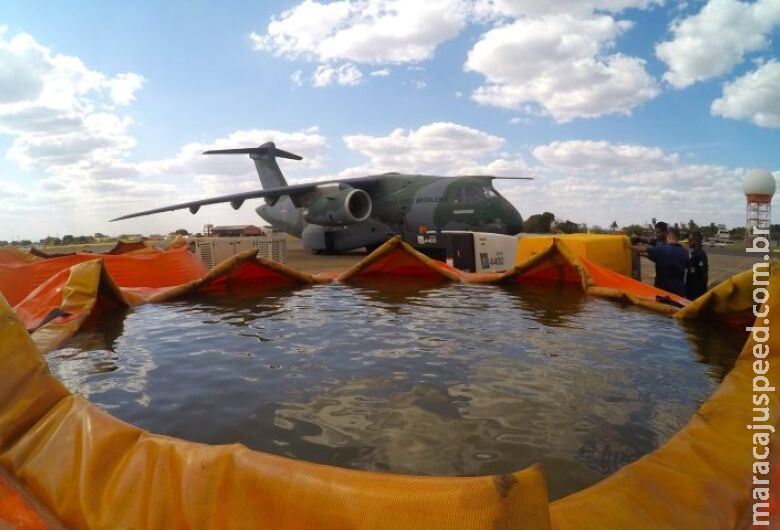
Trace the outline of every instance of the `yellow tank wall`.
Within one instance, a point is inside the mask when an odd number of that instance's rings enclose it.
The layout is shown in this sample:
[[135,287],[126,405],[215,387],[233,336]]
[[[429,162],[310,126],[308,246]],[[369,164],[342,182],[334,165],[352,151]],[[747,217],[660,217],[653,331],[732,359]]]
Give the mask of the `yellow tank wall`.
[[631,275],[631,251],[629,237],[622,235],[588,234],[565,234],[563,235],[532,235],[519,238],[518,248],[516,258],[516,264],[521,264],[533,256],[540,253],[549,248],[554,239],[564,243],[571,252],[578,257],[584,257],[611,270],[627,276]]

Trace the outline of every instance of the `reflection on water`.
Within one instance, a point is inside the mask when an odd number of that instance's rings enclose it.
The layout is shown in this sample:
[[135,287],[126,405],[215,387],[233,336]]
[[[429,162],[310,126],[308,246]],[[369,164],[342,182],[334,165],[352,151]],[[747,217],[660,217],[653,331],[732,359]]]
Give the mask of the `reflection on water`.
[[659,446],[684,425],[732,365],[744,337],[732,330],[685,323],[617,302],[586,297],[575,290],[555,287],[439,285],[429,283],[410,287],[328,285],[290,291],[215,298],[201,297],[180,302],[144,306],[105,315],[48,357],[50,366],[66,385],[121,418],[152,431],[208,443],[242,442],[256,449],[317,462],[357,468],[416,474],[466,475],[509,472],[538,461],[545,465],[552,498],[583,488]]

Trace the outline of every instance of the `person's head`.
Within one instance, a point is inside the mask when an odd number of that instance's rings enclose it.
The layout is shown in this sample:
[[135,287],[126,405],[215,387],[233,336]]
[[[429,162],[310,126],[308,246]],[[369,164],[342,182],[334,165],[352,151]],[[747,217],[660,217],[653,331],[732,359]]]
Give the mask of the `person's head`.
[[689,246],[692,248],[701,248],[703,241],[703,234],[699,231],[695,231],[690,234],[689,241]]
[[655,224],[655,233],[657,241],[666,241],[669,229],[667,223],[662,221]]
[[670,228],[672,229],[668,229],[666,239],[667,243],[672,244],[678,243],[680,239],[680,233],[678,229],[676,228]]

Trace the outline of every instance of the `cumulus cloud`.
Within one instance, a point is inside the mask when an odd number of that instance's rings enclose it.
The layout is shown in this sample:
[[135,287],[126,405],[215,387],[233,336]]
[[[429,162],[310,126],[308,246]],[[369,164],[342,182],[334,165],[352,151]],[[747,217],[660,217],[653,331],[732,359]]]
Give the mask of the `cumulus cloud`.
[[557,0],[553,2],[546,0],[476,0],[474,10],[478,17],[489,18],[499,16],[510,16],[514,17],[548,15],[558,13],[569,13],[583,15],[589,15],[596,11],[618,13],[629,8],[646,9],[663,4],[664,0]]
[[[533,148],[533,155],[541,164],[534,169],[540,178],[529,183],[515,186],[506,192],[526,213],[538,213],[543,210],[551,211],[560,217],[591,224],[609,225],[615,219],[622,225],[646,221],[653,217],[671,222],[686,222],[692,218],[700,222],[739,223],[744,213],[744,199],[741,189],[741,170],[721,166],[689,164],[683,163],[677,153],[666,152],[657,147],[627,144],[614,144],[604,141],[579,140],[555,142]],[[712,210],[713,203],[718,205],[717,211]]]
[[327,86],[333,84],[352,86],[359,84],[363,81],[363,74],[354,64],[346,63],[336,67],[326,64],[318,66],[312,77],[312,82],[314,86],[321,87]]
[[[270,140],[305,157],[304,161],[291,163],[292,175],[321,167],[327,143],[316,127],[292,132],[272,130],[241,130],[209,142],[186,144],[174,158],[139,162],[129,160],[136,141],[128,131],[133,123],[130,116],[120,113],[117,109],[132,102],[143,83],[143,77],[135,73],[124,73],[112,76],[90,69],[77,57],[57,54],[25,33],[8,38],[0,31],[0,133],[11,140],[5,155],[7,160],[19,168],[18,175],[0,177],[0,228],[7,227],[1,238],[16,236],[7,232],[15,215],[35,213],[41,227],[25,227],[28,232],[37,230],[40,237],[49,230],[82,233],[144,230],[150,232],[158,231],[159,218],[120,225],[108,225],[105,221],[121,213],[245,189],[258,188],[258,182],[253,166],[247,157],[203,157],[200,152],[208,149],[258,145]],[[257,223],[256,215],[249,209],[237,218]],[[184,215],[172,214],[165,220],[180,219],[192,224],[193,220]],[[24,187],[19,186],[23,174],[26,182]]]
[[327,146],[326,138],[320,134],[317,126],[299,131],[291,132],[267,129],[240,130],[207,143],[195,142],[185,144],[173,158],[154,161],[141,162],[136,166],[141,173],[152,175],[179,175],[196,178],[209,177],[205,182],[209,182],[210,190],[214,190],[215,177],[228,178],[222,182],[229,184],[236,184],[242,182],[248,182],[257,187],[255,168],[247,156],[229,155],[201,155],[205,150],[257,146],[269,141],[273,142],[280,148],[302,156],[304,160],[298,161],[277,160],[283,170],[288,166],[293,172],[305,169],[316,169],[322,167]]
[[761,127],[780,128],[780,62],[771,61],[729,83],[724,86],[722,96],[711,104],[711,112],[715,115],[733,119],[748,120]]
[[405,63],[430,59],[438,45],[456,36],[465,24],[468,4],[462,0],[431,0],[423,2],[412,0],[343,0],[326,3],[313,0],[306,0],[270,21],[264,36],[254,32],[249,36],[255,48],[290,58],[301,58],[326,62],[345,60],[357,63]]
[[368,158],[369,162],[360,166],[346,170],[341,174],[351,176],[361,174],[395,171],[406,172],[436,172],[448,174],[455,173],[460,167],[480,165],[478,161],[499,150],[504,144],[504,139],[476,129],[449,122],[436,122],[412,130],[396,129],[386,136],[352,135],[343,138],[348,148],[355,151]]
[[484,75],[487,82],[472,94],[473,99],[482,104],[521,110],[529,104],[537,104],[542,111],[560,122],[612,113],[629,114],[634,107],[657,96],[659,92],[656,80],[646,72],[644,60],[618,53],[608,54],[616,38],[632,26],[629,21],[618,21],[607,15],[577,16],[570,14],[556,14],[537,18],[521,18],[507,25],[490,30],[476,43],[469,53],[464,69]]
[[387,68],[382,69],[376,70],[371,72],[370,75],[376,77],[388,77],[390,74],[390,70]]
[[604,141],[576,141],[560,141],[535,147],[532,152],[534,157],[550,168],[576,172],[593,172],[610,173],[621,172],[627,169],[635,170],[645,170],[668,169],[676,166],[679,158],[677,154],[668,154],[659,148],[627,144],[614,144]]
[[37,168],[56,173],[62,171],[88,171],[90,166],[106,160],[122,158],[134,145],[134,141],[127,131],[132,123],[130,118],[116,113],[115,106],[129,104],[143,84],[143,77],[134,73],[121,73],[113,77],[89,69],[79,58],[55,53],[25,33],[8,38],[4,27],[0,29],[0,133],[12,136],[14,141],[5,156],[26,168]]
[[727,73],[742,61],[748,53],[767,49],[770,44],[769,35],[780,23],[780,3],[775,0],[758,0],[754,2],[744,2],[736,0],[709,0],[698,13],[674,22],[671,28],[673,38],[656,46],[656,55],[667,64],[668,69],[663,78],[676,88],[683,88],[697,82]]

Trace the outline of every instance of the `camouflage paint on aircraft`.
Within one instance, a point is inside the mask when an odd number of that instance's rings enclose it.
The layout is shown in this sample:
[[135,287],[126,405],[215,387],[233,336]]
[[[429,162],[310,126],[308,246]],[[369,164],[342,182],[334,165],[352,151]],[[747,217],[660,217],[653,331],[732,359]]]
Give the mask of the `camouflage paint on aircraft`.
[[464,230],[510,234],[519,233],[522,228],[522,218],[515,208],[492,187],[492,180],[503,177],[481,176],[447,177],[390,173],[356,178],[304,184],[287,185],[275,158],[280,157],[301,160],[299,156],[278,149],[270,142],[256,148],[209,151],[203,154],[247,154],[254,160],[263,189],[174,205],[122,216],[112,221],[186,208],[195,214],[202,205],[229,202],[236,210],[249,198],[264,198],[266,203],[255,209],[258,214],[275,228],[302,238],[305,247],[313,251],[340,252],[362,247],[375,247],[392,235],[417,232],[422,225],[429,230]]

